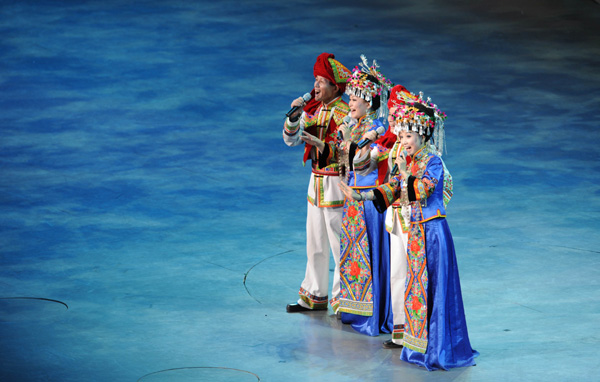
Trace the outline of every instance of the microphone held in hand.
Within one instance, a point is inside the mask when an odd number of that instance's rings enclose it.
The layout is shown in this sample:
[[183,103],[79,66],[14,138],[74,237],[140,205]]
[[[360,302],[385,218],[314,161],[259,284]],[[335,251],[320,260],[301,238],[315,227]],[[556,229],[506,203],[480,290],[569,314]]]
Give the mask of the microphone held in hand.
[[[350,128],[355,124],[352,123],[351,125],[352,120],[352,116],[351,118],[348,114],[343,120],[342,122]],[[338,140],[341,141],[343,140],[343,134],[342,130],[338,128]]]
[[[394,166],[392,167],[391,174],[392,175],[396,174],[398,171],[398,167],[397,163],[394,163]],[[403,150],[401,153],[401,157],[405,158],[405,159],[407,158],[407,154],[406,150]]]
[[[358,143],[358,148],[361,149],[371,142],[372,141],[368,139],[364,139]],[[385,133],[385,126],[381,125],[379,125],[375,131],[376,131],[378,135],[381,135]]]
[[[293,114],[303,107],[304,106],[294,106],[286,113],[286,117],[288,117],[288,118]],[[304,103],[309,102],[312,97],[310,93],[306,93],[303,97]]]

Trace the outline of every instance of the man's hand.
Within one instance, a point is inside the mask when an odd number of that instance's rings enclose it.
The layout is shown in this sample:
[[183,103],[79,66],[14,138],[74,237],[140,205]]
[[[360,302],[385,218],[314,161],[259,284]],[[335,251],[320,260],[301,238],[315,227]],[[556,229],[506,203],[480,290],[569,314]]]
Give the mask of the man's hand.
[[310,134],[305,131],[302,131],[302,135],[301,139],[306,143],[313,146],[318,147],[316,148],[320,151],[318,152],[323,152],[325,145],[323,141],[316,137]]
[[292,119],[290,120],[294,120],[297,119],[302,112],[303,107],[305,106],[305,102],[303,98],[301,97],[296,98],[291,104],[291,108],[297,106],[300,108],[288,118]]

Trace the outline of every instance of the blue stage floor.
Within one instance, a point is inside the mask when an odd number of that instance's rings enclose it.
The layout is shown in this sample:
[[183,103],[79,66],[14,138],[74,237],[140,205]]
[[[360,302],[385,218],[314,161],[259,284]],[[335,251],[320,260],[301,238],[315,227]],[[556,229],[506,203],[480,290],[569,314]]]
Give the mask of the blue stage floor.
[[[600,304],[600,5],[591,0],[479,1],[251,1],[0,1],[0,382],[161,381],[589,381],[599,379]],[[360,53],[379,62],[383,75],[413,91],[423,91],[448,114],[446,163],[454,178],[454,196],[448,208],[448,221],[454,236],[471,343],[481,354],[475,367],[432,373],[399,360],[399,352],[380,346],[390,336],[366,337],[341,324],[330,311],[287,315],[285,305],[295,300],[304,273],[306,197],[309,169],[301,166],[302,149],[285,147],[280,130],[291,101],[312,88],[314,59],[322,52],[331,52],[350,69],[358,64]]]

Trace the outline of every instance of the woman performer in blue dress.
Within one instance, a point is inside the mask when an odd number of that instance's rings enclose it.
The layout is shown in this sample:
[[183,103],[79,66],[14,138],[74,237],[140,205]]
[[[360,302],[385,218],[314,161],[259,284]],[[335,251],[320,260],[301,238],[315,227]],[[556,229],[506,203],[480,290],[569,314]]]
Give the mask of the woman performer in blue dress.
[[410,230],[408,234],[407,253],[408,268],[404,302],[406,321],[401,359],[424,367],[429,370],[444,369],[474,365],[477,352],[471,347],[468,335],[455,252],[451,233],[445,217],[444,197],[443,193],[444,169],[441,159],[425,146],[429,143],[437,146],[437,151],[442,151],[444,136],[443,123],[445,116],[430,100],[424,101],[422,95],[408,94],[396,112],[396,127],[405,153],[401,154],[396,161],[400,173],[387,183],[365,193],[341,187],[347,197],[358,201],[371,200],[381,213],[396,200],[411,207]]
[[[378,213],[373,204],[346,198],[344,205],[342,221],[340,261],[340,309],[342,322],[351,325],[357,332],[376,337],[381,332],[390,333],[393,328],[389,282],[389,237],[384,228],[384,215]],[[378,165],[371,160],[371,150],[385,150],[364,137],[366,133],[371,132],[368,136],[375,137],[385,132],[385,127],[378,118],[385,118],[387,114],[387,97],[391,85],[379,71],[375,60],[370,67],[365,57],[361,56],[363,62],[355,68],[347,84],[346,93],[349,94],[350,120],[339,128],[341,139],[338,146],[341,166],[345,167],[345,185],[354,190],[368,191],[379,185]]]

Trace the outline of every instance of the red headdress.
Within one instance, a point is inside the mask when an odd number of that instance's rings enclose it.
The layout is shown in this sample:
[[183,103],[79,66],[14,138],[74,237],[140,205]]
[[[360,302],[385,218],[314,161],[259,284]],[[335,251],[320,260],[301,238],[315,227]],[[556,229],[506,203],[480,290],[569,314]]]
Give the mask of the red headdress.
[[345,93],[346,84],[348,79],[351,75],[350,71],[343,65],[339,61],[335,60],[335,55],[327,53],[323,53],[318,56],[313,69],[314,76],[321,76],[326,78],[337,85],[342,93]]
[[[403,93],[410,93],[404,86],[400,85],[395,85],[390,92],[390,97],[387,103],[388,109],[391,109],[400,105],[404,103],[403,99],[399,96]],[[397,139],[397,137],[392,129],[388,129],[385,134],[375,142],[387,148],[392,148],[392,147]]]
[[391,94],[389,99],[388,102],[388,109],[390,109],[394,107],[398,107],[399,105],[404,103],[404,101],[402,97],[399,96],[403,93],[410,93],[404,86],[400,85],[395,85],[391,90]]
[[[397,107],[404,102],[402,97],[399,96],[403,93],[410,93],[404,86],[400,85],[395,85],[390,91],[390,97],[387,103],[388,109],[393,109],[391,108]],[[385,134],[375,142],[380,145],[389,149],[393,147],[397,139],[396,134],[392,130],[394,129],[388,128]],[[384,183],[385,176],[388,170],[388,160],[379,162],[378,166],[379,170],[379,179],[380,183]]]
[[[321,76],[336,84],[342,93],[345,92],[347,80],[351,76],[351,72],[346,67],[336,60],[334,55],[329,53],[322,53],[317,58],[313,70],[314,77]],[[311,92],[312,98],[304,107],[304,111],[312,115],[320,103],[320,102],[314,100],[314,88]]]

